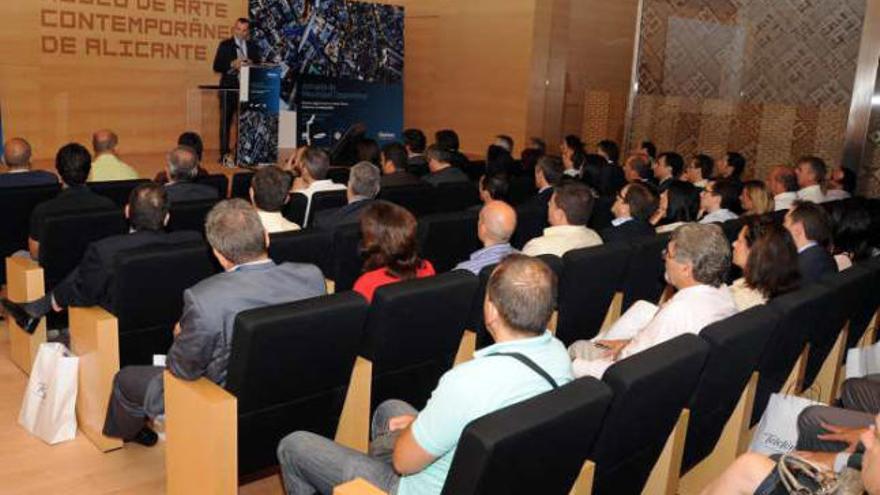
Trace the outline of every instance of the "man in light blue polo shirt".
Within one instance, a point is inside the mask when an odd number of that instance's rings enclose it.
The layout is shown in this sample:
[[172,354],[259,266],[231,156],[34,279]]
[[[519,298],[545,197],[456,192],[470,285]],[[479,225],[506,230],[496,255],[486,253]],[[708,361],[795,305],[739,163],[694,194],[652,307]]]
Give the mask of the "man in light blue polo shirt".
[[309,432],[295,432],[281,440],[278,453],[287,493],[299,495],[319,493],[330,495],[335,486],[361,477],[388,493],[403,495],[440,494],[462,431],[474,419],[548,391],[573,379],[570,361],[563,345],[545,329],[555,305],[556,279],[551,269],[539,259],[514,254],[504,259],[494,271],[488,283],[484,312],[486,327],[497,343],[475,353],[474,360],[461,364],[443,375],[425,408],[420,413],[404,402],[395,400],[386,401],[377,408],[372,422],[372,441],[369,455],[352,450]]

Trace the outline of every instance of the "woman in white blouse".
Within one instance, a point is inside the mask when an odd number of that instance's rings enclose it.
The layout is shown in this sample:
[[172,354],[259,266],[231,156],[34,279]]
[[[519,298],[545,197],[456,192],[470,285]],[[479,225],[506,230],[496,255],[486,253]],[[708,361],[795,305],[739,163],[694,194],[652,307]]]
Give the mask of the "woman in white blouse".
[[732,283],[730,287],[736,307],[741,311],[756,305],[763,304],[772,298],[796,288],[800,278],[797,266],[797,250],[788,232],[781,226],[773,222],[771,218],[759,216],[748,216],[733,246],[733,263],[742,270],[743,276]]

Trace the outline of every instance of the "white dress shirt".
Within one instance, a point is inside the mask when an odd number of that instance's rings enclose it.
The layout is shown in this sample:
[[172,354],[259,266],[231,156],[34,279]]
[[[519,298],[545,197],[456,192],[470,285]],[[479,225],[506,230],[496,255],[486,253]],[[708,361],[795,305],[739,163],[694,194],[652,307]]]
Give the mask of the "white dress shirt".
[[850,198],[851,194],[845,190],[839,189],[829,189],[824,196],[826,202],[841,200]]
[[813,185],[800,189],[797,193],[798,199],[815,203],[822,203],[826,201],[825,196],[822,191],[820,185]]
[[703,218],[699,220],[699,224],[704,224],[713,223],[717,222],[722,223],[726,221],[738,218],[736,214],[724,208],[719,209],[714,211],[706,214]]
[[300,230],[300,226],[295,223],[288,220],[279,212],[271,212],[258,210],[258,214],[265,230],[270,234],[283,232]]
[[784,192],[774,196],[774,207],[775,211],[787,210],[790,209],[794,201],[798,199],[798,194],[795,192]]
[[326,191],[345,190],[347,186],[335,183],[328,179],[324,180],[317,180],[311,183],[307,188],[300,190],[295,190],[294,192],[302,194],[306,196],[308,200],[304,218],[303,227],[307,226],[312,196],[316,192]]
[[567,252],[571,250],[595,246],[603,244],[601,237],[594,231],[584,226],[561,225],[545,228],[543,236],[532,239],[525,245],[522,252],[529,256],[537,256],[545,254],[555,255],[561,257]]
[[[698,334],[706,326],[735,314],[738,310],[728,287],[724,285],[717,288],[706,285],[697,285],[680,290],[668,301],[660,309],[648,325],[641,330],[621,351],[618,359],[623,359],[684,334]],[[592,376],[600,379],[604,373],[615,361],[608,357],[591,360],[576,358],[573,362],[573,369],[575,377]]]

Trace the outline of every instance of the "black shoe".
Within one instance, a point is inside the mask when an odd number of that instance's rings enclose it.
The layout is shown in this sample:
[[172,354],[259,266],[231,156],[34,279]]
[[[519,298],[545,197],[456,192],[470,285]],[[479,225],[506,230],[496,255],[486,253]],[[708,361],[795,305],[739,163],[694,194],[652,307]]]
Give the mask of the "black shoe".
[[21,328],[29,334],[33,334],[39,323],[41,318],[33,316],[29,313],[19,304],[13,302],[6,298],[3,298],[0,302],[6,310],[8,315],[12,317]]
[[153,430],[148,427],[144,426],[131,441],[147,447],[152,447],[157,443],[158,439],[158,435]]

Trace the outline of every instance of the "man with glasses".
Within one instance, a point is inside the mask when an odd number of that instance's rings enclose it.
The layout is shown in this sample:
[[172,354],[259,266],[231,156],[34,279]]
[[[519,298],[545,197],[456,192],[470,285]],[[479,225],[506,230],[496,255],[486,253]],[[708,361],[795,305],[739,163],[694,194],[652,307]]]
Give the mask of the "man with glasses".
[[628,242],[656,235],[655,231],[649,220],[658,207],[658,200],[655,194],[646,186],[638,183],[633,183],[627,185],[617,193],[616,199],[611,209],[614,216],[611,226],[601,231],[600,235],[605,243],[620,242]]
[[725,180],[718,180],[709,183],[705,189],[700,193],[700,208],[703,214],[699,222],[703,224],[714,223],[721,223],[738,217],[734,211],[739,209],[739,188],[732,182]]

